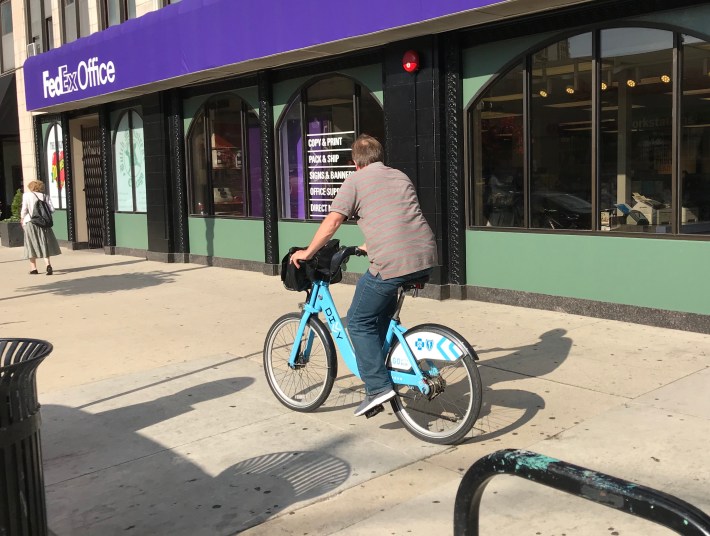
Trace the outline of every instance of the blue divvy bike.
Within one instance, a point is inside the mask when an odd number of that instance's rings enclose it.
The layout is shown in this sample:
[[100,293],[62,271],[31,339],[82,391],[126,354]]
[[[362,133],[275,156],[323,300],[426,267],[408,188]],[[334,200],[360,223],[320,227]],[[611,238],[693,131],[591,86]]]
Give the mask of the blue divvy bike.
[[[452,329],[438,324],[424,324],[408,329],[401,325],[399,317],[405,295],[411,291],[415,294],[424,286],[424,281],[415,281],[400,288],[396,309],[389,324],[383,350],[393,386],[397,394],[391,401],[394,413],[407,430],[420,439],[437,444],[454,444],[462,441],[472,428],[479,415],[482,399],[482,384],[475,360],[479,359],[468,342]],[[334,274],[340,274],[344,264],[351,255],[366,255],[359,247],[341,247],[329,261],[330,269],[325,272],[311,271],[306,300],[300,313],[289,313],[276,320],[266,336],[263,355],[266,378],[273,393],[283,405],[296,411],[311,412],[321,406],[329,395],[336,379],[338,363],[336,345],[346,366],[360,379],[354,351],[329,289]],[[373,414],[382,410],[381,405]]]

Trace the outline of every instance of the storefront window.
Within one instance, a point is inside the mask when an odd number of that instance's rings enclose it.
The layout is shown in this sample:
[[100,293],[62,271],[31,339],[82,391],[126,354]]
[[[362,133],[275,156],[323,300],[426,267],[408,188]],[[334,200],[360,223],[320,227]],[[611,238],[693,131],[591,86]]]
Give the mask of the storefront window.
[[682,113],[680,164],[681,233],[710,233],[710,102],[710,44],[688,36],[683,36],[683,92],[681,104]]
[[670,232],[673,196],[672,191],[672,111],[673,33],[650,29],[625,28],[601,31],[601,65],[600,174],[601,190],[600,199],[601,229],[606,230],[632,232]]
[[367,90],[348,78],[341,76],[336,76],[321,80],[305,88],[291,103],[280,124],[279,133],[281,156],[282,200],[282,217],[292,219],[321,219],[328,215],[332,201],[344,179],[356,170],[350,156],[350,148],[358,133],[366,133],[384,141],[384,119],[382,109],[377,101]]
[[13,26],[11,4],[9,0],[0,2],[0,28],[1,38],[0,45],[1,59],[0,70],[3,72],[15,68],[14,59]]
[[103,22],[105,28],[119,24],[129,19],[135,18],[136,14],[136,6],[135,0],[102,0],[101,5],[102,8]]
[[47,32],[51,29],[51,4],[50,0],[26,0],[25,5],[27,13],[28,31],[28,44],[32,44],[36,47],[31,51],[34,53],[40,53],[52,49],[53,43],[51,42],[52,34]]
[[591,153],[592,131],[591,101],[592,95],[592,34],[588,33],[563,40],[543,49],[532,56],[531,113],[531,144],[530,201],[531,227],[553,229],[591,229]]
[[65,179],[65,167],[62,129],[59,123],[53,123],[50,127],[47,136],[45,146],[45,164],[46,168],[48,189],[51,200],[55,208],[66,209]]
[[475,203],[474,214],[476,225],[511,227],[524,226],[523,195],[524,134],[523,111],[523,68],[521,64],[513,68],[486,92],[473,109],[473,147]]
[[[668,31],[648,28],[613,28],[576,35],[534,51],[487,87],[469,108],[470,131],[471,221],[475,226],[526,227],[537,229],[566,229],[632,233],[710,233],[710,113],[706,102],[710,97],[710,43]],[[674,93],[681,91],[679,106],[674,104]],[[681,64],[681,80],[674,80]],[[528,199],[528,211],[524,211],[524,199]],[[683,43],[680,50],[674,49],[675,43]],[[523,86],[530,89],[523,99]],[[680,135],[674,136],[674,123]]]
[[261,158],[260,132],[258,118],[238,96],[223,95],[210,100],[196,116],[188,133],[188,152],[190,179],[190,213],[197,215],[238,216],[263,216]]
[[62,17],[64,43],[68,43],[85,36],[89,36],[89,0],[60,0],[60,4]]
[[114,150],[116,193],[116,210],[120,212],[146,212],[145,155],[144,149],[143,122],[139,114],[133,109],[121,115],[116,131],[114,141]]

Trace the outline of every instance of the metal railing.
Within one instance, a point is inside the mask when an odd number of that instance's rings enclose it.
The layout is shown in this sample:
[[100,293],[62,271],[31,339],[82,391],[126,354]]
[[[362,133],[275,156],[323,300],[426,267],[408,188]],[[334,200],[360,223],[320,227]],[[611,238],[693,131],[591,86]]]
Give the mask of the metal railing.
[[454,536],[479,536],[479,507],[484,490],[489,481],[498,474],[509,474],[559,490],[661,525],[685,536],[710,536],[710,516],[689,503],[665,493],[618,478],[529,451],[508,449],[497,451],[478,460],[466,472],[458,489],[455,501],[454,520]]

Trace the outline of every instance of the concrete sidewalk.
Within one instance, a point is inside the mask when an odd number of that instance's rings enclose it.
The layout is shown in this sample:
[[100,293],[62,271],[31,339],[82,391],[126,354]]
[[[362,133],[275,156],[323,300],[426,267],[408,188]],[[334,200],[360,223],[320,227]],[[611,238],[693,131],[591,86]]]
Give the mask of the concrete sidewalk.
[[[265,333],[277,316],[294,310],[304,295],[285,291],[278,279],[253,273],[187,264],[166,264],[88,251],[68,251],[53,260],[55,275],[31,275],[20,248],[0,248],[0,337],[38,337],[52,342],[54,351],[39,368],[38,381],[42,411],[42,439],[50,530],[57,535],[262,535],[452,534],[453,502],[462,474],[480,457],[502,448],[524,448],[665,491],[710,513],[710,395],[710,336],[557,313],[468,301],[407,300],[402,319],[407,326],[429,321],[447,324],[465,336],[477,350],[485,390],[483,411],[470,438],[462,446],[444,447],[421,442],[403,429],[390,410],[370,420],[351,416],[362,397],[362,386],[342,367],[331,397],[318,413],[293,413],[275,401],[264,379],[261,354]],[[669,534],[667,530],[606,508],[515,478],[498,477],[487,486],[482,505],[482,534]],[[335,284],[332,294],[345,312],[354,287]]]

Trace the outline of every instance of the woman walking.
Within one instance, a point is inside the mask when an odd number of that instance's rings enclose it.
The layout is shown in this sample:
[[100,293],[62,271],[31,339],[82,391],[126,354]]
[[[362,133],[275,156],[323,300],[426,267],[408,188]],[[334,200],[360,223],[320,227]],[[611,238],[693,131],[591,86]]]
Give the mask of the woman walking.
[[61,251],[55,236],[51,227],[41,227],[31,222],[36,202],[41,199],[46,202],[52,213],[54,209],[50,197],[44,194],[44,185],[42,181],[35,180],[28,184],[28,191],[23,193],[21,213],[21,220],[24,232],[24,238],[25,258],[30,260],[31,269],[30,274],[38,274],[36,259],[40,257],[44,259],[46,266],[46,275],[52,275],[53,271],[49,257],[60,255]]

